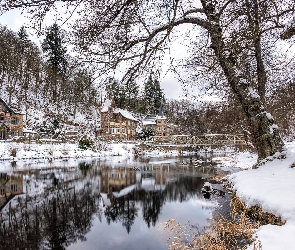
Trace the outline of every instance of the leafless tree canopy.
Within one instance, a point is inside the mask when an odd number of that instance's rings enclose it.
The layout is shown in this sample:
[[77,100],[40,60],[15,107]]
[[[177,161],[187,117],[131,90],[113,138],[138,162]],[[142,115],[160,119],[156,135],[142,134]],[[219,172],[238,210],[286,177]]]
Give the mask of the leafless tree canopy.
[[[174,31],[178,29],[189,29],[193,31],[194,25],[206,32],[216,29],[218,24],[222,29],[224,41],[224,49],[235,62],[236,66],[249,71],[255,69],[259,70],[263,67],[261,62],[263,55],[255,59],[261,52],[258,48],[263,38],[270,35],[268,32],[284,27],[286,21],[292,17],[294,8],[292,1],[266,1],[259,0],[251,1],[247,0],[241,1],[228,0],[216,1],[211,0],[203,1],[180,0],[164,1],[133,0],[81,1],[66,0],[60,1],[44,1],[40,0],[28,1],[18,0],[20,1],[2,1],[1,11],[5,11],[14,8],[22,8],[30,13],[34,19],[42,21],[47,12],[51,10],[58,11],[61,7],[68,9],[69,15],[69,24],[76,20],[72,25],[75,43],[80,51],[87,55],[87,60],[100,63],[101,66],[113,69],[119,66],[121,62],[130,66],[125,77],[135,74],[140,74],[148,68],[154,68],[169,48],[169,44],[174,41]],[[216,14],[214,18],[207,18],[204,7],[213,8]],[[210,42],[205,47],[206,53],[210,55]],[[71,20],[70,16],[74,13],[77,18]],[[249,77],[256,77],[248,71]],[[210,69],[216,69],[216,66],[211,65]],[[192,39],[192,35],[186,39]],[[205,64],[208,68],[208,60]]]

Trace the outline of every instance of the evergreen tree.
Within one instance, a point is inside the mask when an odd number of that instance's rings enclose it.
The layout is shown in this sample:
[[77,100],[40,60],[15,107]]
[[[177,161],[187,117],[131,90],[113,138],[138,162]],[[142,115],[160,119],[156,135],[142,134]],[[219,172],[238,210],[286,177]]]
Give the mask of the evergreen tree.
[[47,73],[48,77],[48,81],[51,88],[52,92],[53,101],[57,101],[57,95],[59,84],[62,85],[65,79],[68,65],[66,57],[66,53],[67,51],[63,44],[63,35],[62,31],[59,26],[55,23],[47,29],[44,40],[41,45],[43,51],[47,58],[47,61],[49,68]]
[[153,113],[154,95],[154,88],[153,81],[151,73],[150,75],[146,83],[145,82],[144,91],[144,101],[145,113]]
[[26,30],[24,26],[22,26],[18,32],[19,33],[17,33],[20,40],[20,46],[21,44],[20,49],[21,53],[24,53],[28,51],[29,50],[28,46],[29,42],[30,42],[29,37]]
[[47,32],[46,30],[45,38],[41,45],[42,49],[46,56],[49,64],[56,72],[62,75],[66,75],[67,66],[66,53],[67,51],[63,43],[65,42],[63,41],[64,37],[63,34],[59,26],[55,23],[52,26],[48,27]]
[[112,78],[109,78],[108,84],[106,86],[105,91],[106,89],[106,94],[108,98],[114,97],[115,103],[118,108],[123,108],[121,109],[127,108],[126,93],[126,88],[123,84],[119,83],[116,79]]
[[126,108],[133,111],[137,111],[138,105],[138,101],[139,87],[134,80],[131,80],[126,83],[124,87],[124,91],[126,99]]
[[164,94],[161,88],[160,89],[160,84],[158,79],[155,79],[154,82],[154,113],[157,113],[159,110],[161,106],[165,101]]
[[65,132],[63,128],[63,126],[60,120],[56,118],[50,119],[52,118],[49,118],[43,122],[43,127],[40,128],[40,132],[53,139],[65,139]]
[[17,35],[19,39],[18,38],[17,52],[19,59],[18,66],[19,64],[19,78],[21,87],[20,92],[19,90],[22,99],[24,100],[25,104],[25,110],[26,110],[25,114],[27,115],[28,92],[29,86],[33,81],[33,75],[36,75],[36,68],[38,72],[40,66],[38,60],[39,53],[39,49],[30,41],[28,34],[24,26],[22,26],[18,32]]
[[150,137],[155,136],[155,134],[156,134],[154,129],[152,128],[144,128],[137,134],[137,138],[141,140],[146,141],[150,139]]
[[153,74],[150,74],[148,79],[146,83],[145,82],[144,91],[143,102],[141,106],[141,111],[144,113],[156,114],[158,112],[162,102],[164,101],[164,94],[161,88],[158,79],[153,77]]
[[120,86],[119,82],[115,79],[114,78],[110,78],[109,77],[108,82],[105,87],[106,95],[106,97],[110,99],[110,98],[114,97],[115,102],[117,106],[119,106],[120,100]]

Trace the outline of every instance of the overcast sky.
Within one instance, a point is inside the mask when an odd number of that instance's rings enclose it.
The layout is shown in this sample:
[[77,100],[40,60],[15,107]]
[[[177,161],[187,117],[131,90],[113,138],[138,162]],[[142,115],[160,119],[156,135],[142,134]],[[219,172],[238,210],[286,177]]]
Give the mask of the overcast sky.
[[[160,80],[161,86],[163,90],[166,98],[179,99],[183,97],[183,93],[181,85],[176,78],[175,73],[169,72],[164,74]],[[24,26],[29,26],[30,22],[31,21],[24,17],[19,10],[13,10],[0,16],[0,24],[5,25],[15,32],[19,31],[20,27],[24,25]],[[181,55],[182,56],[186,54],[184,47],[178,46],[171,48],[171,51],[176,57]],[[35,34],[33,30],[26,29],[30,36],[31,40],[38,44],[40,40]],[[50,25],[50,24],[54,22],[53,18],[46,18],[46,24]],[[167,69],[167,67],[164,68]]]

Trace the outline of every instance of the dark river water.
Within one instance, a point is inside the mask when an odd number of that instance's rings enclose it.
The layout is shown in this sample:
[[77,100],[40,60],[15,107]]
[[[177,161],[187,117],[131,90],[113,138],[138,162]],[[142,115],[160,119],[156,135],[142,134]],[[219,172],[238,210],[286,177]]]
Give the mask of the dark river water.
[[49,163],[43,162],[32,162],[4,169],[0,174],[0,198],[1,204],[0,223],[0,249],[82,249],[87,250],[106,249],[168,249],[166,241],[169,230],[164,229],[165,222],[174,218],[182,225],[205,226],[217,203],[211,198],[205,199],[201,190],[207,178],[216,175],[216,170],[208,163],[199,163],[198,167],[192,165],[192,159],[187,158],[153,159],[144,159],[133,161],[121,161],[119,157],[108,160],[72,160]]

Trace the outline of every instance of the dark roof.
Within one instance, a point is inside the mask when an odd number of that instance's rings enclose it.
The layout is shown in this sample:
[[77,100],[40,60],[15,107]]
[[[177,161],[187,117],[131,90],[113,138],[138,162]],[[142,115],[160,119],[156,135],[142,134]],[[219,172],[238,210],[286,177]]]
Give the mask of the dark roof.
[[13,111],[0,97],[0,103],[2,103],[6,110],[11,113],[17,113]]

